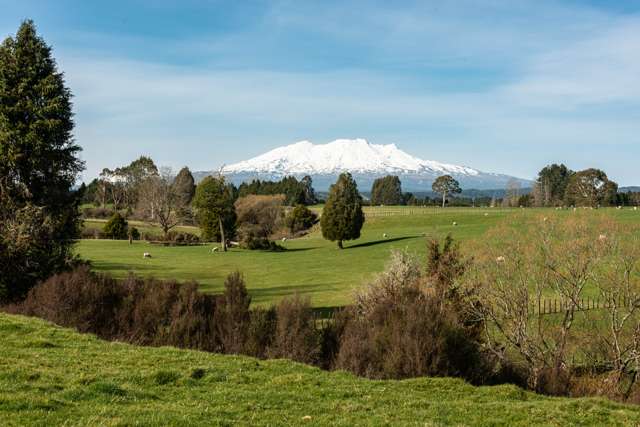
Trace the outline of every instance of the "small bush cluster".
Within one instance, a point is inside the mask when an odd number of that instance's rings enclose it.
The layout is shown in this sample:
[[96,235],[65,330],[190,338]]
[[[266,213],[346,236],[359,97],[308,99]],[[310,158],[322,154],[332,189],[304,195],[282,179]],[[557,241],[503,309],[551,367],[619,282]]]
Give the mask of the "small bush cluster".
[[105,238],[117,240],[123,240],[128,239],[129,235],[128,223],[124,217],[120,213],[116,212],[109,220],[104,226],[102,231]]
[[299,204],[292,210],[288,214],[285,219],[285,225],[292,234],[295,234],[309,229],[318,222],[318,215],[303,205]]
[[110,218],[115,214],[114,210],[109,208],[95,207],[85,207],[82,211],[82,217],[86,219],[94,218],[97,219],[105,219]]

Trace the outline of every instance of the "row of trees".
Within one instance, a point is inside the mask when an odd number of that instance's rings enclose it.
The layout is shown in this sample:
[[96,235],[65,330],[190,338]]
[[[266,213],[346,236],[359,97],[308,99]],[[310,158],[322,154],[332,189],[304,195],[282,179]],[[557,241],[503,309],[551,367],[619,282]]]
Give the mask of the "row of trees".
[[[422,203],[411,193],[403,193],[399,176],[389,175],[375,180],[372,186],[371,193],[371,205],[417,205]],[[462,191],[458,182],[450,175],[444,175],[437,178],[432,185],[432,190],[436,193],[442,195],[442,207],[445,207],[448,196],[452,196],[458,194]],[[426,203],[428,199],[423,199],[422,204]]]
[[306,205],[312,205],[318,202],[312,183],[311,176],[306,176],[299,180],[291,175],[278,181],[262,181],[258,179],[252,181],[248,183],[242,183],[238,188],[238,197],[243,197],[249,195],[285,195],[284,203],[289,206],[294,206],[299,204]]
[[552,164],[542,169],[539,173],[532,192],[532,203],[536,206],[587,206],[594,207],[615,205],[617,201],[618,184],[613,181],[609,180],[605,172],[599,169],[591,168],[576,172],[572,171],[563,164]]

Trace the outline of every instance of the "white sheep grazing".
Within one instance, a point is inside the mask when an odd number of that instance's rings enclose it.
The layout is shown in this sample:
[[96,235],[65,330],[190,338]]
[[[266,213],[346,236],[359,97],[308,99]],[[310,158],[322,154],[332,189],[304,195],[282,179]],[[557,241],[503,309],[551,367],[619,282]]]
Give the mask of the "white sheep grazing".
[[143,254],[143,258],[151,258],[151,254],[147,252],[144,252]]
[[457,226],[458,225],[456,221],[454,221],[452,225],[455,226]]
[[608,237],[604,234],[600,234],[599,236],[599,240],[601,241],[605,241],[607,238]]
[[285,238],[284,236],[282,239],[282,242],[286,242],[287,240],[286,236]]
[[498,263],[502,263],[505,262],[505,257],[503,256],[498,256],[496,259],[497,264]]
[[484,214],[485,217],[490,215],[486,212]]
[[211,249],[211,253],[213,253],[217,252],[219,248],[218,247],[214,247]]
[[385,239],[389,236],[385,233],[383,233],[382,237]]

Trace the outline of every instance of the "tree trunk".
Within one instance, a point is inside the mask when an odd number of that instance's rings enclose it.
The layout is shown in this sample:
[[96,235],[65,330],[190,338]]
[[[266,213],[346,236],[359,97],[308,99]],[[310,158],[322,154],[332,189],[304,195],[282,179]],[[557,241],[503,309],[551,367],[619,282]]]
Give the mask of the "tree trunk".
[[225,253],[227,250],[226,241],[221,217],[220,215],[218,219],[219,223],[221,239],[222,249]]
[[447,195],[446,191],[444,192],[443,193],[442,204],[442,208],[446,207],[445,206],[446,198],[446,193]]
[[343,248],[342,240],[338,240],[337,245],[338,243],[338,248],[340,249],[344,249]]

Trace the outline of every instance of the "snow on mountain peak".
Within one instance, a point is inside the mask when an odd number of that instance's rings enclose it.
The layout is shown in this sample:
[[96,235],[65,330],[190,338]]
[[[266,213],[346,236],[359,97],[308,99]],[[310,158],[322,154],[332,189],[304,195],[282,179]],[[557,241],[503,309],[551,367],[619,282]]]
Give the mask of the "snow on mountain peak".
[[381,145],[369,143],[366,139],[338,139],[325,144],[314,144],[309,141],[300,141],[290,145],[279,147],[251,159],[224,167],[224,173],[264,173],[281,175],[320,174],[333,174],[346,171],[354,173],[431,173],[444,174],[448,173],[473,176],[478,175],[479,171],[466,167],[447,164],[416,158],[401,150],[394,144]]

